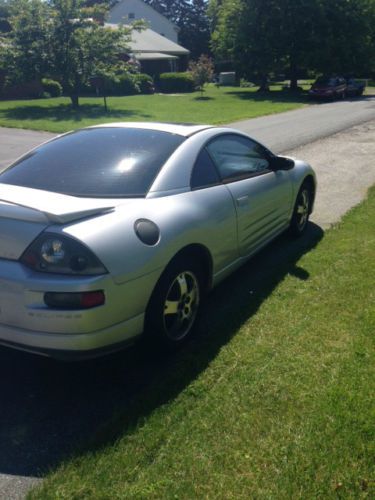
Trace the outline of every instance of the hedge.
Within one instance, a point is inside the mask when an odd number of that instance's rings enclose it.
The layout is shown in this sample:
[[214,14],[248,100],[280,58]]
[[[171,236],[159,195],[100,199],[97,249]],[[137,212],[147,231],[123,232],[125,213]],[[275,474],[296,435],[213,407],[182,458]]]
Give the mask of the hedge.
[[146,74],[140,73],[139,74],[135,74],[133,77],[135,81],[139,88],[139,90],[141,94],[150,94],[154,93],[155,89],[154,86],[154,82],[151,76]]
[[168,93],[173,93],[194,92],[194,81],[191,73],[187,72],[181,72],[179,73],[164,73],[160,74],[159,81],[159,88],[161,92]]
[[41,81],[42,86],[45,93],[47,93],[52,97],[58,97],[62,95],[62,87],[60,83],[56,81],[51,79],[43,78]]

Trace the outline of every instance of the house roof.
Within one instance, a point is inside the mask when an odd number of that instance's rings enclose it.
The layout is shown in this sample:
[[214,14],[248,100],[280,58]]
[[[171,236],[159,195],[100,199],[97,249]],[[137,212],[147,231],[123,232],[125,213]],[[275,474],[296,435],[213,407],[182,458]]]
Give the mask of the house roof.
[[178,57],[174,55],[155,52],[143,52],[139,53],[139,52],[134,54],[135,58],[140,61],[145,60],[173,60],[178,59]]
[[[134,30],[132,33],[132,39],[129,44],[132,52],[136,54],[137,52],[148,53],[161,53],[179,56],[184,55],[188,55],[190,51],[150,29],[148,28],[141,31]],[[113,29],[117,29],[119,25],[107,23],[106,26],[110,27]]]

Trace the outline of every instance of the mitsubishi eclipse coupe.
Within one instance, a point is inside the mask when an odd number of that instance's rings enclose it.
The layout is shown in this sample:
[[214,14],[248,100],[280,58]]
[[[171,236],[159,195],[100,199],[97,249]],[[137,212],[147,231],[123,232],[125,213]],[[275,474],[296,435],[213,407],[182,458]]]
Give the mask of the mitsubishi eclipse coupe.
[[177,346],[189,338],[205,294],[269,242],[286,230],[297,236],[304,233],[315,197],[316,181],[313,169],[305,162],[275,155],[262,145],[236,130],[223,127],[150,123],[115,123],[86,128],[57,137],[26,154],[0,174],[0,344],[57,358],[91,357],[118,349],[142,335],[167,346]]

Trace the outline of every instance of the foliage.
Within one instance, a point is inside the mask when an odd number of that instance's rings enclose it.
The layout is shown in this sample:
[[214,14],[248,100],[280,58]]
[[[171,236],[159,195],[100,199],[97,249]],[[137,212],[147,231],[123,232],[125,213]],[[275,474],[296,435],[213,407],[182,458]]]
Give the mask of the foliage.
[[127,65],[119,58],[119,54],[127,52],[132,28],[128,27],[121,27],[114,29],[104,27],[90,19],[88,8],[82,9],[80,0],[52,0],[54,17],[53,28],[54,35],[52,45],[52,51],[54,55],[53,73],[59,76],[65,92],[71,96],[73,105],[77,104],[80,88],[92,75],[107,76],[117,72],[127,70]]
[[140,92],[139,86],[135,80],[133,75],[126,72],[106,79],[106,91],[108,95],[124,96],[125,95],[134,95]]
[[0,33],[5,33],[10,31],[11,30],[11,26],[9,22],[9,18],[11,17],[11,5],[9,1],[5,0],[0,0]]
[[212,81],[214,73],[214,67],[212,59],[205,55],[201,55],[197,62],[192,61],[189,65],[189,70],[193,78],[195,85],[198,90],[203,91],[204,89],[204,85]]
[[240,81],[240,87],[243,88],[251,88],[255,87],[255,84],[252,82],[245,80],[247,79],[241,78]]
[[7,82],[9,85],[22,83],[40,79],[40,77],[46,74],[50,68],[51,56],[50,52],[52,35],[50,9],[47,3],[40,0],[15,0],[11,5],[11,15],[8,19],[11,26],[11,31],[3,36],[0,41],[3,45],[3,50],[1,54],[2,62],[7,71]]
[[155,91],[154,83],[153,79],[150,75],[141,73],[138,73],[133,75],[134,80],[138,86],[141,94],[153,94]]
[[164,73],[160,74],[158,86],[161,92],[169,93],[186,92],[194,92],[194,80],[192,74],[187,72],[175,73]]
[[43,78],[41,81],[44,92],[48,93],[51,97],[58,97],[62,95],[62,91],[63,91],[62,87],[59,82],[58,82],[54,80]]
[[268,75],[286,71],[291,81],[291,88],[296,90],[298,75],[309,70],[327,72],[367,74],[375,59],[369,55],[374,54],[375,32],[375,0],[210,0],[209,14],[212,22],[212,45],[215,55],[222,60],[231,60],[241,76],[251,78],[256,77],[262,82],[262,88],[267,89]]
[[14,0],[13,15],[10,19],[12,30],[7,36],[4,58],[10,79],[27,81],[45,76],[51,76],[60,82],[65,93],[70,96],[74,107],[78,107],[80,90],[86,87],[90,77],[94,75],[106,77],[129,71],[129,65],[119,56],[129,51],[128,43],[133,29],[142,29],[142,22],[130,27],[108,28],[97,21],[99,11],[104,13],[105,5],[91,7],[83,6],[82,0],[50,0],[46,2],[42,0]]
[[210,37],[209,20],[207,14],[207,0],[145,0],[149,5],[172,21],[179,29],[178,38],[180,44],[190,50],[190,54],[192,58],[197,58],[203,53],[209,53],[209,42]]

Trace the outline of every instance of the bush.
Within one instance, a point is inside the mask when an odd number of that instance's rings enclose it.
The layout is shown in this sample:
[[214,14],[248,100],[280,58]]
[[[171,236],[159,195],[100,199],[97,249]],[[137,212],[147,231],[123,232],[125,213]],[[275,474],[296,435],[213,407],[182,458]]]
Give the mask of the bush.
[[240,87],[243,88],[252,88],[256,86],[253,82],[247,81],[246,79],[242,78],[240,80]]
[[161,92],[167,93],[171,93],[178,92],[176,93],[189,92],[194,92],[194,80],[190,72],[182,72],[180,73],[164,73],[160,74],[159,84],[159,88]]
[[43,89],[44,93],[48,94],[52,97],[58,97],[62,95],[62,87],[59,82],[56,81],[51,79],[44,78],[41,82]]
[[118,76],[113,79],[106,81],[107,94],[112,95],[123,96],[126,95],[134,95],[140,92],[139,86],[134,77],[135,75],[125,73]]
[[211,82],[213,78],[214,72],[214,67],[212,59],[206,55],[202,54],[198,60],[190,62],[189,67],[192,76],[197,90],[203,92],[205,84]]
[[138,73],[140,74],[137,74],[133,75],[134,80],[138,86],[141,94],[151,94],[155,92],[154,83],[154,82],[151,76],[146,74]]

